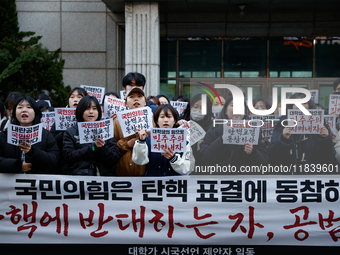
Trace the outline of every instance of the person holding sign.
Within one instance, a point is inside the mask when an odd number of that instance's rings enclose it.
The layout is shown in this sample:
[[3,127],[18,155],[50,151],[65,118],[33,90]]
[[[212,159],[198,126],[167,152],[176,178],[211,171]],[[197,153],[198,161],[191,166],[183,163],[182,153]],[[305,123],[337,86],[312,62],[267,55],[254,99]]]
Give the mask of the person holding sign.
[[[64,168],[64,173],[72,175],[83,175],[94,176],[98,175],[97,170],[99,171],[99,175],[104,176],[111,176],[115,175],[113,170],[119,158],[119,150],[115,139],[113,138],[104,141],[102,138],[96,138],[97,142],[95,143],[80,144],[79,139],[79,134],[78,125],[74,125],[65,131],[63,138],[63,151],[66,164]],[[99,121],[101,118],[101,111],[99,101],[93,96],[88,95],[80,100],[76,110],[76,114],[77,122],[88,122]]]
[[[195,162],[191,152],[190,144],[187,144],[185,153],[176,153],[169,147],[164,149],[165,153],[151,152],[151,138],[146,136],[146,129],[138,129],[139,139],[135,144],[133,148],[132,161],[139,165],[146,165],[145,176],[164,176],[185,175],[189,175],[193,170]],[[178,114],[175,108],[174,108],[169,104],[161,104],[157,109],[153,117],[157,128],[174,128],[178,118]]]
[[[54,123],[51,128],[50,131],[56,140],[60,151],[60,157],[58,165],[58,172],[63,173],[63,168],[66,164],[65,160],[63,156],[63,136],[65,131],[60,130],[56,130],[56,124]],[[87,93],[84,89],[79,87],[75,87],[70,91],[69,96],[68,103],[67,107],[72,108],[76,108],[81,99],[87,95]]]
[[[42,129],[42,133],[38,132],[35,132],[34,136],[41,136],[41,141],[32,145],[26,141],[25,141],[17,146],[13,144],[8,144],[7,136],[9,132],[6,127],[0,134],[0,173],[23,173],[42,174],[55,173],[55,172],[59,157],[59,150],[56,141],[49,131]],[[34,99],[33,98],[24,96],[19,99],[13,107],[12,116],[12,121],[13,125],[8,126],[14,129],[19,130],[15,125],[22,127],[25,137],[33,137],[32,130],[25,128],[31,127],[40,123],[41,113]],[[19,135],[23,134],[19,132],[14,132]]]
[[[132,160],[132,150],[134,146],[135,142],[138,138],[138,134],[134,134],[126,137],[124,137],[122,129],[118,119],[115,119],[114,124],[114,136],[117,141],[117,144],[120,150],[120,154],[121,156],[117,164],[116,169],[118,175],[123,176],[143,176],[145,172],[145,165],[139,165],[135,164]],[[126,105],[130,110],[145,107],[146,105],[146,100],[144,92],[141,88],[137,87],[132,87],[127,93],[125,100],[126,101]]]
[[[271,142],[268,147],[269,157],[271,164],[280,165],[280,164],[284,165],[325,164],[331,164],[336,163],[335,156],[335,151],[331,133],[327,126],[323,122],[320,128],[319,134],[310,134],[306,133],[302,134],[291,134],[291,130],[293,127],[293,122],[283,121],[287,119],[288,113],[287,116],[282,116],[274,129]],[[307,109],[316,109],[314,101],[310,100],[302,105]],[[305,98],[305,94],[301,93],[295,93],[289,98],[294,99],[298,99]],[[289,109],[298,109],[295,105],[287,105],[287,113]],[[298,122],[297,127],[301,126],[302,122]],[[308,117],[305,114],[304,117]]]
[[[201,144],[201,154],[202,160],[206,162],[205,165],[212,166],[218,165],[222,167],[234,166],[238,167],[242,166],[266,164],[268,161],[268,155],[264,143],[260,141],[260,136],[258,139],[258,145],[254,145],[249,142],[240,142],[240,144],[223,144],[223,136],[224,124],[217,124],[208,130],[202,143]],[[227,98],[220,114],[220,119],[237,120],[243,120],[247,117],[245,114],[239,115],[233,115],[233,97],[231,96]],[[248,109],[245,103],[244,101],[245,109]]]
[[[206,104],[207,114],[203,115],[202,112],[202,94],[197,94],[191,98],[190,103],[188,106],[189,108],[190,106],[189,111],[190,119],[197,123],[198,125],[202,127],[205,132],[206,132],[212,127],[214,116],[213,118],[212,106],[211,102],[208,100],[206,100]],[[201,150],[200,146],[203,141],[203,139],[192,145],[192,149],[196,162],[196,164],[200,165],[204,165],[204,161],[200,155],[200,150]],[[184,111],[186,112],[188,108]]]

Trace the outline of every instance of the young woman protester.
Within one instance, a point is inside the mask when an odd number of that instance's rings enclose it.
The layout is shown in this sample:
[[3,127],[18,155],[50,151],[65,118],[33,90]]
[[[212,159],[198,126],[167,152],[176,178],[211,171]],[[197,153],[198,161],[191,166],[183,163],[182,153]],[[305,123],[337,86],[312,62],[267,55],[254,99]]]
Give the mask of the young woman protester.
[[[113,176],[114,174],[113,169],[119,159],[119,150],[117,146],[116,140],[112,138],[105,141],[100,138],[96,138],[97,142],[93,143],[81,144],[79,142],[79,134],[78,125],[74,125],[65,131],[63,138],[63,151],[66,162],[65,170],[65,174],[76,175],[83,175],[94,176],[98,175],[103,176]],[[77,122],[86,122],[99,121],[101,118],[101,111],[99,102],[95,97],[87,95],[81,99],[76,109],[76,114]]]
[[[269,104],[266,100],[262,99],[254,99],[253,101],[253,105],[256,110],[266,110],[270,109],[270,105]],[[264,133],[261,127],[261,137],[263,138],[262,142],[263,141],[267,147],[269,145],[269,141],[268,134],[266,131]],[[250,112],[249,115],[254,115],[254,114]]]
[[[204,116],[202,113],[202,94],[197,94],[191,98],[190,103],[187,109],[183,112],[188,112],[189,116],[190,114],[190,119],[195,122],[202,127],[205,132],[207,132],[213,125],[213,119],[212,106],[209,100],[206,100],[206,106],[207,112]],[[201,144],[203,141],[203,139],[192,145],[192,149],[196,164],[197,166],[205,165],[205,163],[201,156],[200,157]]]
[[[135,144],[133,148],[132,161],[139,165],[146,165],[145,175],[150,176],[162,176],[185,175],[189,175],[193,170],[195,162],[191,152],[190,144],[187,144],[185,153],[175,153],[171,148],[165,149],[165,154],[151,152],[151,138],[146,136],[146,130],[142,129],[137,132],[139,135],[139,140]],[[155,112],[153,118],[157,128],[174,128],[178,118],[178,112],[169,104],[161,104]]]
[[[8,132],[6,127],[0,134],[0,172],[5,173],[21,173],[44,174],[55,173],[56,168],[59,156],[59,150],[56,141],[48,130],[42,129],[42,138],[41,142],[31,145],[26,141],[18,146],[12,145],[7,143],[7,138]],[[33,126],[40,123],[41,113],[34,99],[33,98],[24,96],[19,99],[13,107],[11,119],[12,119],[12,124],[27,127]]]
[[[53,135],[57,142],[60,153],[60,157],[58,165],[58,173],[60,174],[65,174],[64,167],[66,163],[63,154],[63,136],[65,131],[57,130],[56,131],[55,122],[52,126],[50,131],[52,135]],[[70,91],[68,101],[68,105],[65,107],[72,108],[76,108],[79,103],[81,99],[87,95],[87,93],[83,88],[77,87],[75,88],[74,88]]]
[[[238,171],[241,166],[248,166],[266,164],[268,163],[268,155],[264,143],[260,142],[261,138],[259,137],[258,145],[253,145],[248,142],[239,145],[229,144],[223,144],[223,124],[216,124],[216,126],[212,127],[208,130],[202,143],[201,144],[201,157],[205,164],[211,166],[229,167],[235,166]],[[233,97],[231,96],[227,98],[220,115],[220,119],[242,120],[247,119],[247,114],[237,115],[233,115]],[[244,101],[245,109],[247,109],[245,102]],[[242,172],[233,172],[236,174]],[[232,172],[226,172],[229,173],[234,173]]]
[[[328,164],[336,163],[335,156],[335,151],[331,133],[326,125],[322,126],[319,134],[291,134],[291,128],[282,126],[281,121],[287,119],[287,116],[281,116],[280,120],[275,127],[270,144],[269,143],[268,149],[270,164],[277,165],[283,164],[281,165]],[[302,105],[307,109],[315,109],[315,103],[311,100],[310,100]],[[294,99],[305,98],[305,94],[301,93],[295,93],[289,98]],[[287,105],[287,109],[299,109],[294,105]],[[291,125],[287,120],[282,123],[286,126]]]
[[[117,118],[114,121],[114,136],[117,141],[117,144],[120,150],[120,154],[121,156],[116,166],[116,171],[119,176],[143,176],[145,172],[145,166],[141,165],[136,165],[132,160],[132,150],[134,146],[136,140],[138,140],[138,134],[134,134],[125,138],[119,122]],[[137,87],[132,87],[127,93],[125,100],[126,101],[126,105],[130,110],[139,108],[144,107],[147,105],[145,96],[144,92],[141,88]]]

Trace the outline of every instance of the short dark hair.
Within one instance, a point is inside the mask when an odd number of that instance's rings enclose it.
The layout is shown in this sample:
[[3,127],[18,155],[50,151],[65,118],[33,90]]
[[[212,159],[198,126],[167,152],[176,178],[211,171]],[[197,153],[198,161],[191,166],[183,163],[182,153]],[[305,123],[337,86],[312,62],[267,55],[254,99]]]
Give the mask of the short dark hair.
[[[306,97],[307,96],[303,93],[295,93],[290,96],[290,99],[300,98],[302,99]],[[311,99],[308,101],[309,109],[316,109],[316,107],[315,102]],[[287,104],[286,109],[289,110],[287,109],[291,109],[293,108],[293,104]]]
[[39,94],[33,99],[38,100],[38,99],[41,100],[47,100],[51,101],[51,99],[48,95],[44,93],[41,93]]
[[24,96],[20,98],[19,98],[15,104],[13,108],[12,117],[12,124],[19,125],[20,125],[20,123],[16,117],[16,109],[18,105],[22,102],[26,100],[30,105],[33,109],[35,114],[35,117],[32,124],[33,125],[39,124],[42,116],[41,112],[35,100],[32,98],[28,96]]
[[69,94],[68,98],[70,98],[73,92],[75,91],[79,92],[77,93],[81,95],[84,97],[88,95],[87,91],[83,88],[79,87],[76,87],[72,89]]
[[340,83],[340,78],[337,78],[333,83],[333,90],[334,92]]
[[186,96],[182,95],[177,95],[179,96],[174,96],[172,99],[172,101],[176,101],[180,100],[184,102],[189,102],[189,100]]
[[19,98],[23,97],[24,95],[22,93],[18,92],[11,92],[7,97],[4,103],[6,108],[7,108],[13,107],[14,109],[14,106]]
[[157,128],[158,127],[159,127],[158,123],[158,119],[161,112],[164,111],[165,116],[168,117],[169,115],[169,110],[174,118],[176,124],[178,120],[178,113],[174,107],[169,104],[164,104],[159,106],[158,107],[154,113],[153,117]]
[[268,102],[264,99],[260,98],[261,99],[254,99],[253,102],[253,107],[255,107],[255,104],[258,102],[262,102],[260,101],[264,102],[266,109],[270,109],[270,106]]
[[108,92],[104,94],[104,96],[103,101],[104,101],[106,96],[114,95],[115,96],[119,99],[120,98],[118,94],[114,92]]
[[167,96],[163,95],[157,95],[157,98],[160,99],[161,97],[165,97],[163,98],[167,99],[167,100],[170,104],[170,101]]
[[160,104],[158,97],[154,96],[150,96],[146,98],[146,101],[150,101],[154,100],[154,102],[158,107]]
[[92,102],[94,102],[96,106],[98,113],[98,117],[96,121],[100,120],[102,116],[101,106],[100,105],[96,97],[95,97],[91,95],[86,95],[86,96],[82,98],[79,102],[76,109],[76,116],[77,122],[84,122],[83,115],[83,114],[87,108],[87,107],[92,105]]
[[143,74],[136,72],[129,72],[128,75],[127,73],[123,79],[122,85],[124,88],[128,85],[131,85],[132,80],[135,80],[136,85],[139,85],[144,87],[146,82],[145,76]]

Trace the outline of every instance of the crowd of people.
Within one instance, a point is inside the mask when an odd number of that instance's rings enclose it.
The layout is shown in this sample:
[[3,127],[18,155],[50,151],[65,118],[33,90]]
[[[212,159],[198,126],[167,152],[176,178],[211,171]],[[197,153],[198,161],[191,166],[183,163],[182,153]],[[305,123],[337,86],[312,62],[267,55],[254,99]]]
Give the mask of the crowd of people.
[[[280,120],[275,122],[276,126],[270,139],[264,133],[259,136],[256,146],[248,141],[240,145],[223,143],[223,125],[214,125],[214,119],[248,120],[251,113],[247,107],[250,102],[244,101],[245,113],[235,115],[233,109],[233,96],[222,98],[221,103],[217,104],[208,100],[202,102],[202,94],[193,95],[190,99],[182,95],[173,97],[171,101],[177,101],[188,102],[187,107],[180,115],[170,103],[170,99],[163,95],[145,97],[144,89],[146,82],[144,75],[137,73],[128,73],[123,79],[122,85],[126,93],[125,101],[127,109],[135,109],[143,107],[150,107],[153,114],[153,128],[176,128],[183,125],[189,127],[189,121],[194,121],[206,132],[205,137],[192,145],[187,141],[186,151],[181,153],[175,152],[170,148],[166,148],[163,153],[152,152],[150,134],[146,129],[138,129],[135,134],[124,137],[121,125],[116,113],[112,115],[114,130],[114,137],[106,140],[97,137],[95,143],[80,144],[78,126],[74,125],[65,131],[57,130],[54,123],[50,131],[43,129],[41,141],[32,145],[27,142],[15,146],[7,142],[9,124],[25,127],[33,126],[40,123],[42,112],[53,111],[53,104],[47,94],[40,94],[34,99],[17,92],[13,92],[8,95],[4,103],[0,102],[0,112],[1,116],[0,129],[0,173],[58,174],[98,176],[160,176],[187,175],[193,172],[196,166],[228,165],[237,166],[266,165],[264,164],[279,165],[332,164],[337,165],[340,160],[340,135],[331,130],[326,123],[320,128],[320,134],[291,134],[291,129],[285,126],[286,113],[282,113]],[[83,88],[77,87],[70,90],[67,108],[75,108],[77,122],[89,122],[102,120],[103,115],[103,107],[94,96],[89,95]],[[270,102],[264,99],[255,99],[252,103],[255,109],[270,109]],[[311,100],[303,105],[307,109],[326,109]],[[334,82],[334,89],[333,94],[340,93],[340,78]],[[305,98],[304,94],[292,94],[291,98]],[[119,98],[115,92],[108,92],[104,95]],[[296,109],[296,105],[288,105],[286,109]],[[206,114],[201,113],[204,107]]]

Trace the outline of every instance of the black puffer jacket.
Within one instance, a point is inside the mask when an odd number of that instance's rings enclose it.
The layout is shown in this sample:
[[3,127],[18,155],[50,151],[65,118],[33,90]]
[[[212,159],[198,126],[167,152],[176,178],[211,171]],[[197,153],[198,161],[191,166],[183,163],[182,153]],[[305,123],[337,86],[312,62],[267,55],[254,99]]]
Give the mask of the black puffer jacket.
[[[25,163],[32,163],[32,169],[26,173],[36,174],[52,174],[56,173],[56,168],[58,163],[59,153],[58,147],[56,141],[49,131],[42,129],[42,141],[36,144],[32,145],[31,149],[25,156]],[[21,149],[17,146],[11,145],[7,143],[7,129],[6,129],[0,133],[0,173],[22,173]]]
[[[272,135],[271,142],[268,147],[269,159],[271,164],[276,165],[287,165],[294,164],[292,165],[311,164],[331,164],[336,163],[335,155],[335,151],[331,131],[327,137],[323,137],[317,134],[299,135],[292,134],[289,139],[283,138],[283,131],[284,127],[280,124],[282,120],[287,119],[286,116],[282,116],[279,121],[276,125]],[[289,123],[282,123],[286,125]]]
[[99,148],[94,145],[94,150],[93,150],[92,144],[79,144],[79,136],[78,125],[76,124],[64,132],[63,141],[63,154],[66,161],[66,164],[63,171],[67,174],[76,175],[96,175],[96,168],[97,166],[101,176],[114,176],[114,167],[117,163],[120,157],[120,153],[115,139],[113,138],[106,140],[103,147]]
[[236,166],[238,171],[240,166],[246,166],[266,164],[268,163],[268,157],[266,149],[264,144],[259,137],[258,145],[254,145],[253,149],[251,154],[247,154],[244,150],[244,145],[237,145],[223,144],[222,136],[223,134],[223,125],[218,125],[215,127],[210,128],[206,134],[204,139],[200,146],[201,148],[201,156],[203,161],[209,166],[216,166],[217,163],[221,167],[230,165],[231,166]]

